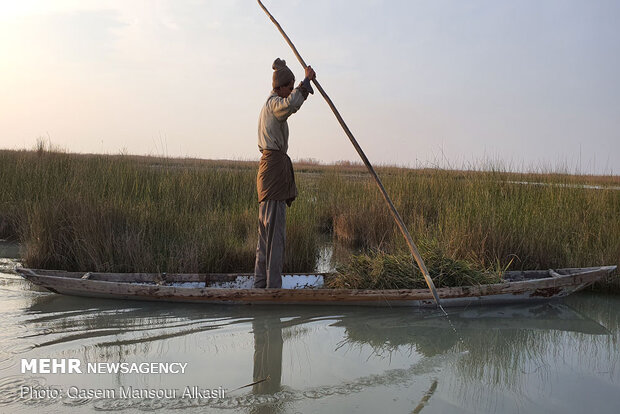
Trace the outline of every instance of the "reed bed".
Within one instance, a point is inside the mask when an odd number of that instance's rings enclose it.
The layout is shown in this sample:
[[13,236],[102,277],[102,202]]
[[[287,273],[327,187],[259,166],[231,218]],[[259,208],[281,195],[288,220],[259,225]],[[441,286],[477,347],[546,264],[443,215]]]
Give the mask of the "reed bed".
[[[44,150],[34,151],[0,151],[0,181],[4,187],[0,203],[0,238],[19,240],[26,266],[87,271],[252,272],[257,236],[256,161],[214,161],[114,155],[80,155]],[[524,174],[508,173],[497,167],[481,171],[416,170],[382,166],[377,170],[417,244],[435,246],[450,266],[466,265],[473,269],[539,269],[620,264],[620,190],[619,176],[596,177],[546,173]],[[347,164],[327,166],[309,162],[295,164],[299,196],[288,211],[285,271],[313,271],[325,240],[343,246],[353,254],[383,252],[382,267],[390,266],[385,260],[397,262],[407,248],[377,189],[361,165]],[[339,267],[361,265],[361,256],[345,255]],[[619,276],[614,275],[600,287],[620,291]],[[579,187],[584,184],[600,188]],[[428,251],[424,259],[431,262]]]
[[[0,181],[5,185],[0,205],[0,237],[17,240],[22,244],[22,258],[27,267],[126,272],[174,271],[179,272],[219,272],[252,271],[257,239],[256,166],[223,162],[205,166],[205,162],[124,156],[80,155],[51,152],[2,151],[0,155]],[[306,214],[306,204],[301,202],[298,209],[289,210],[288,233],[291,251],[287,256],[285,268],[311,270],[316,260],[316,233],[303,231],[311,226],[312,215]]]

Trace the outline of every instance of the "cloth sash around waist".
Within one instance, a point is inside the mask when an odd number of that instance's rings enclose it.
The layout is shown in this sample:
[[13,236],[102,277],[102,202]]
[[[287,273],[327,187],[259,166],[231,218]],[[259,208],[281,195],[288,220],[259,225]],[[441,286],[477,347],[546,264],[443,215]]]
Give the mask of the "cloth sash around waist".
[[259,168],[257,178],[257,185],[258,199],[259,203],[265,200],[273,200],[286,201],[289,207],[297,195],[297,191],[292,163],[288,155],[280,151],[274,150],[263,150],[259,164]]

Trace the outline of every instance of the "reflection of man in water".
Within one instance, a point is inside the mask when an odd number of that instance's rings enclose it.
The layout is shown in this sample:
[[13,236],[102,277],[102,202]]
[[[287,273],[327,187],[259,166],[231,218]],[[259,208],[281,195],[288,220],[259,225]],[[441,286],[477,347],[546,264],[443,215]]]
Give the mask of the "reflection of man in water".
[[[259,383],[253,386],[253,393],[258,394],[272,394],[280,391],[281,387],[282,355],[283,343],[281,322],[279,318],[267,316],[259,319],[255,318],[252,323],[255,347],[254,357],[253,382],[260,381]],[[261,381],[267,378],[270,378],[265,381]]]

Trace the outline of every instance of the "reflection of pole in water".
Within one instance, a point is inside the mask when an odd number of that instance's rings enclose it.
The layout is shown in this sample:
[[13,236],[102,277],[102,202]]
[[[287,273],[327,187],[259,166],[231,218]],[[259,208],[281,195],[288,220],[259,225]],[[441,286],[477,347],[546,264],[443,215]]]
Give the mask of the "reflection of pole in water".
[[428,391],[427,391],[418,405],[413,411],[412,414],[419,414],[426,405],[436,390],[438,382],[435,378],[432,384]]
[[253,386],[253,393],[258,394],[272,394],[280,391],[281,387],[282,357],[283,341],[282,334],[282,326],[279,318],[271,317],[254,319],[252,323],[255,347],[254,356],[253,379],[255,383]]

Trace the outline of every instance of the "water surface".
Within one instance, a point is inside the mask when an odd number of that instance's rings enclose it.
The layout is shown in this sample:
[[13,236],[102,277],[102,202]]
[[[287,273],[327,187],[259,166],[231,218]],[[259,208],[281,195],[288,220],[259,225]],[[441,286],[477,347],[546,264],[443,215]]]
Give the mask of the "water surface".
[[[235,413],[331,413],[340,412],[389,413],[617,413],[620,406],[620,297],[583,293],[560,302],[448,310],[455,332],[440,311],[409,309],[375,309],[350,307],[256,306],[224,306],[156,303],[79,298],[43,292],[11,273],[15,261],[3,259],[0,265],[0,412],[75,413],[99,411],[143,412],[152,411]],[[187,362],[185,374],[21,374],[21,360],[36,358],[79,359],[83,364],[95,362]],[[65,394],[70,387],[85,389],[177,389],[178,398],[71,398]],[[204,389],[227,389],[223,398],[180,398],[186,387]],[[22,398],[19,391],[28,386],[62,391],[58,398]]]

